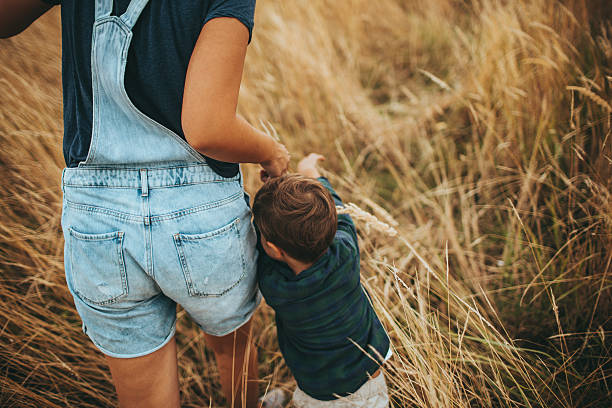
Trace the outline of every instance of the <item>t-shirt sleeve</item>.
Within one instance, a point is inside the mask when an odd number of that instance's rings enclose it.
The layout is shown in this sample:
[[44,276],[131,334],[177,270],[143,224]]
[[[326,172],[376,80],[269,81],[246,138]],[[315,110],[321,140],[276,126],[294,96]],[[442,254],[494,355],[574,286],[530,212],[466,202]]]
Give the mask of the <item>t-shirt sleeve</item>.
[[[348,214],[338,214],[338,230],[343,231],[349,234],[354,241],[357,242],[356,229],[352,219]],[[319,177],[318,180],[323,186],[329,190],[336,205],[340,207],[344,207],[342,200],[332,187],[328,179],[324,177]]]
[[253,27],[254,25],[254,15],[256,0],[214,0],[205,18],[204,24],[205,24],[212,19],[220,17],[230,17],[235,18],[242,22],[247,28],[249,31],[249,43],[251,40]]

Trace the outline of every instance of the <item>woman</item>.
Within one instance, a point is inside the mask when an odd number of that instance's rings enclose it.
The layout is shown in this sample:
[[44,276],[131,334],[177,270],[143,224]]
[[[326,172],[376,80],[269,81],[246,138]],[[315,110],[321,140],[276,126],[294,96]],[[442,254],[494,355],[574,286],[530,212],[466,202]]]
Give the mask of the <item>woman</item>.
[[[248,380],[256,380],[256,352],[250,337],[250,319],[260,299],[255,280],[255,237],[237,163],[244,162],[260,163],[267,174],[274,177],[286,171],[289,158],[286,148],[236,115],[236,105],[246,50],[253,24],[254,0],[208,0],[188,1],[108,0],[62,0],[62,27],[64,103],[64,153],[67,165],[62,177],[66,279],[87,334],[106,357],[122,407],[179,407],[176,347],[174,333],[176,303],[180,304],[204,330],[207,344],[214,350],[221,375],[221,383],[228,402],[240,407],[243,392],[248,406],[256,405],[256,382],[246,392],[240,388],[242,367],[248,366]],[[0,34],[4,37],[18,33],[61,0],[0,0]]]

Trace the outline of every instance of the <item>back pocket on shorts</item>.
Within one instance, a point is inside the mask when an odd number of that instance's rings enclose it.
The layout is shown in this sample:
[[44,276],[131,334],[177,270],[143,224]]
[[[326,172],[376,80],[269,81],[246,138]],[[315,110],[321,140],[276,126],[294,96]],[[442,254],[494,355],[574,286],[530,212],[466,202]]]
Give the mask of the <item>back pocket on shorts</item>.
[[240,220],[236,219],[228,225],[213,231],[201,234],[186,234],[178,233],[174,235],[174,240],[189,295],[203,297],[220,297],[237,285],[246,275],[242,239],[238,228]]
[[70,245],[71,279],[74,290],[82,299],[92,304],[101,305],[112,303],[128,293],[128,287],[123,252],[123,232],[114,232],[99,234],[85,234],[70,228]]

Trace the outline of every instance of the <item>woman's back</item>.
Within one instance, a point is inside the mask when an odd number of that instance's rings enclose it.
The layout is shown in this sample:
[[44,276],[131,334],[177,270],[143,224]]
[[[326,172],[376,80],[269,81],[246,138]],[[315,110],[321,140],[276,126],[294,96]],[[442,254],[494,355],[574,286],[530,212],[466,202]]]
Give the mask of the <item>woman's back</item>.
[[[130,99],[139,110],[182,138],[185,138],[181,125],[181,112],[185,78],[190,57],[203,25],[212,18],[223,16],[231,16],[238,19],[251,31],[253,27],[253,16],[255,1],[183,1],[161,0],[151,2],[144,9],[133,29],[133,36],[127,57],[125,77],[125,88]],[[91,39],[95,8],[95,1],[62,0],[62,67],[64,86],[64,156],[68,167],[75,167],[86,158],[90,145],[92,129]],[[208,158],[207,162],[217,173],[226,177],[234,177],[238,171],[238,165],[218,161]],[[130,0],[114,0],[112,15],[122,15],[128,7]]]

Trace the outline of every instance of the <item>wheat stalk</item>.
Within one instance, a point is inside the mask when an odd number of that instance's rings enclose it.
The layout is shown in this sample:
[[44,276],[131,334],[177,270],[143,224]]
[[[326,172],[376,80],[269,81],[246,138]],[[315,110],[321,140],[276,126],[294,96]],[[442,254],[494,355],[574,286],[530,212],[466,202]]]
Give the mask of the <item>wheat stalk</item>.
[[567,86],[566,89],[576,91],[584,95],[589,98],[595,103],[605,109],[608,113],[612,112],[612,106],[602,98],[598,95],[591,91],[587,89],[582,87],[572,86]]
[[336,207],[338,214],[347,214],[354,218],[365,222],[365,228],[367,233],[372,228],[389,236],[392,237],[397,235],[397,230],[386,223],[380,220],[372,214],[362,209],[358,206],[351,202],[342,207],[341,205]]

